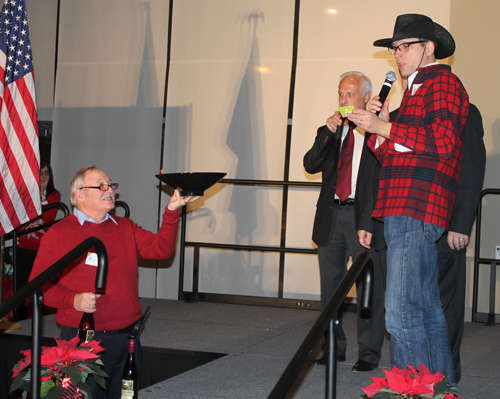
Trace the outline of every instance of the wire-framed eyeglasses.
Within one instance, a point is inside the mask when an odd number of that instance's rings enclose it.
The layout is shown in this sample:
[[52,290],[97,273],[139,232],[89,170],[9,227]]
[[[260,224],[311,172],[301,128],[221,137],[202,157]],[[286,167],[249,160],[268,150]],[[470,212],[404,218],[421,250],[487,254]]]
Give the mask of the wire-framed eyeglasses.
[[119,186],[119,183],[112,183],[110,184],[104,183],[97,186],[85,186],[78,188],[80,189],[87,188],[98,189],[101,191],[108,191],[109,187],[110,188],[114,190],[117,190]]
[[398,49],[401,53],[405,53],[409,51],[410,45],[420,43],[425,43],[429,41],[425,40],[418,40],[420,41],[416,41],[403,43],[397,46],[392,46],[388,47],[388,51],[389,51],[391,55],[395,55]]

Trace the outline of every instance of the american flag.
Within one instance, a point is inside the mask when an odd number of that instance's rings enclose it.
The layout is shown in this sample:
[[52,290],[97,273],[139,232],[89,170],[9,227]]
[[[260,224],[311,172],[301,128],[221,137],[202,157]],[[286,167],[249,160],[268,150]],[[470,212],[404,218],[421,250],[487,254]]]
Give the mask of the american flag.
[[10,231],[41,214],[40,193],[40,162],[35,92],[31,46],[28,35],[28,25],[24,0],[5,0],[2,9],[0,17],[0,200],[0,236]]

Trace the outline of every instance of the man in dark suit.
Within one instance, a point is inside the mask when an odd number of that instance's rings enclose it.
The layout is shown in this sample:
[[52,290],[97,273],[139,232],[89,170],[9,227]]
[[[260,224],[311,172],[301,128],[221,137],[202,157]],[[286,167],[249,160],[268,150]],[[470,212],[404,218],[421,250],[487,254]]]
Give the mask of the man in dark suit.
[[[341,113],[337,112],[327,120],[326,125],[319,128],[314,144],[304,157],[304,168],[309,173],[322,172],[323,182],[317,205],[313,231],[313,241],[318,245],[321,285],[321,303],[324,308],[345,274],[349,257],[354,260],[363,250],[358,241],[354,220],[354,208],[359,166],[365,131],[354,124],[344,124],[342,136],[342,149],[339,162],[338,147],[335,146],[335,131],[343,122],[340,117]],[[356,372],[370,371],[378,366],[384,336],[383,295],[382,278],[375,282],[370,319],[361,317],[359,305],[357,315],[358,345],[358,360],[352,370]],[[339,86],[339,105],[343,107],[351,105],[358,109],[365,109],[371,95],[371,84],[368,78],[360,72],[347,72],[341,76]],[[342,328],[341,315],[338,316],[339,323],[334,327],[337,338],[337,357],[340,361],[345,360],[346,346],[346,337]],[[345,168],[344,151],[352,153],[352,164]],[[326,363],[323,356],[317,363]],[[358,298],[362,287],[358,286]],[[347,192],[342,188],[347,186]]]
[[462,341],[464,325],[465,298],[466,282],[466,249],[476,214],[484,179],[486,158],[486,152],[483,140],[484,133],[481,115],[476,106],[471,103],[465,132],[463,158],[458,191],[450,222],[449,231],[442,236],[436,243],[438,252],[438,276],[440,291],[440,296],[448,330],[455,372],[455,377],[458,384],[461,377],[460,346]]
[[[469,114],[464,135],[464,148],[458,190],[450,222],[449,230],[437,241],[438,261],[438,278],[441,301],[446,321],[452,353],[456,382],[460,382],[461,374],[460,349],[463,335],[465,303],[466,273],[466,248],[475,218],[482,188],[485,170],[486,154],[483,138],[484,133],[481,114],[475,105],[470,104]],[[361,246],[375,250],[385,255],[384,249],[385,245],[383,223],[370,217],[374,209],[377,195],[381,166],[365,143],[361,160],[356,196],[364,200],[356,202],[356,225]],[[391,112],[391,120],[395,119],[398,110]]]

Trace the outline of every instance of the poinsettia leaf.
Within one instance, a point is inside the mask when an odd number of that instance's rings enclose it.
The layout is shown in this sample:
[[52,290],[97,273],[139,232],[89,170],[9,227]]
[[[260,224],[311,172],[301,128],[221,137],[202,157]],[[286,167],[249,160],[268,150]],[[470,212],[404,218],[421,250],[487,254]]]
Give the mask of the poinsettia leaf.
[[105,372],[104,370],[99,367],[93,366],[88,366],[91,370],[94,375],[99,375],[106,378],[110,378],[109,377]]
[[82,378],[82,371],[72,367],[65,367],[61,369],[61,371],[70,376],[72,384],[75,386],[79,383]]
[[95,378],[96,383],[104,389],[106,389],[105,380],[104,378],[99,375],[95,374],[97,375],[94,375],[94,380]]
[[82,364],[80,367],[84,370],[89,373],[92,373],[92,371],[88,365]]
[[371,398],[374,399],[391,399],[393,397],[393,393],[385,392],[380,392],[376,394]]
[[99,358],[95,360],[95,364],[96,364],[100,366],[104,366],[104,364],[100,358]]
[[54,382],[51,380],[50,380],[43,383],[40,388],[40,396],[42,397],[46,396],[51,388],[55,386]]
[[86,398],[91,398],[91,391],[89,386],[82,382],[81,381],[78,385],[78,387],[83,394],[84,394]]
[[[65,390],[64,388],[60,386],[54,385],[47,393],[44,399],[59,399],[63,394]],[[43,397],[43,394],[41,394],[41,397]]]
[[448,390],[447,392],[449,378],[446,376],[445,376],[442,381],[441,381],[434,386],[434,395],[441,393],[449,392]]
[[14,379],[11,385],[10,393],[20,388],[23,381],[22,379]]

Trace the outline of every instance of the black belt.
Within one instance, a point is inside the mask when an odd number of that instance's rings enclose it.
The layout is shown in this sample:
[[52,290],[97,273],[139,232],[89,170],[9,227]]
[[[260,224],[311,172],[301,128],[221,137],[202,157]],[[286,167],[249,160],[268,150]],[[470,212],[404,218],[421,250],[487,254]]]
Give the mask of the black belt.
[[347,199],[343,201],[338,200],[340,199],[334,199],[334,203],[339,205],[342,206],[353,206],[355,204],[355,200],[350,198]]
[[117,330],[109,330],[97,331],[107,334],[118,334],[129,333],[136,322],[135,322],[130,325],[124,328]]

